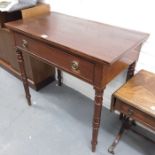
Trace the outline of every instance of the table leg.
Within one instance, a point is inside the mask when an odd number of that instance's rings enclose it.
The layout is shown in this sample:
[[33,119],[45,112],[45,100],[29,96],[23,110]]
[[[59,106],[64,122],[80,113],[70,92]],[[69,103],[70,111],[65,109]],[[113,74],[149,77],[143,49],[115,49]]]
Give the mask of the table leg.
[[62,74],[61,70],[57,69],[57,74],[58,82],[58,86],[62,86]]
[[123,121],[122,125],[114,141],[110,147],[109,146],[108,152],[114,154],[114,150],[117,145],[119,142],[125,130],[129,128],[130,126],[129,121],[129,117],[124,116],[122,119],[124,119],[121,121]]
[[23,52],[18,49],[16,49],[16,53],[19,66],[21,74],[21,76],[23,83],[25,91],[26,97],[28,104],[29,105],[31,105],[31,98],[30,94],[29,89],[27,78],[25,69],[23,56],[22,53]]
[[122,114],[124,113],[120,113],[119,119],[122,120],[124,115]]
[[[134,75],[135,68],[136,64],[136,61],[134,62],[130,65],[129,65],[127,74],[126,81],[127,81],[133,77]],[[123,116],[123,114],[121,112],[120,115],[119,119],[122,120]]]
[[[127,74],[126,81],[130,80],[134,75],[134,73],[136,65],[136,61],[134,62],[129,66]],[[121,112],[120,116],[120,120],[122,118],[121,115],[123,115]],[[133,123],[134,124],[136,124],[134,120]]]
[[136,62],[134,62],[129,66],[128,70],[126,80],[127,81],[134,76],[135,66],[136,66]]
[[101,89],[95,88],[95,94],[94,109],[93,124],[92,142],[91,140],[92,147],[92,152],[95,152],[97,143],[98,133],[100,125],[100,120],[102,107],[103,93],[103,89]]

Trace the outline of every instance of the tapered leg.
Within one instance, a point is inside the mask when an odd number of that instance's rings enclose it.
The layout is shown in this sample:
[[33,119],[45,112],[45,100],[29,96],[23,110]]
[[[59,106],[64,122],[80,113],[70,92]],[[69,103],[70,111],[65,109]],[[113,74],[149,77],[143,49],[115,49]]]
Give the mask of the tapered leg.
[[18,62],[20,68],[21,76],[23,83],[25,91],[26,97],[28,104],[29,105],[31,105],[31,98],[30,94],[29,89],[27,78],[25,69],[23,56],[21,51],[18,49],[16,49],[16,53]]
[[61,70],[57,69],[57,74],[58,82],[58,86],[62,86],[62,75]]
[[101,89],[95,88],[95,94],[94,109],[93,124],[93,128],[92,139],[92,143],[91,141],[92,145],[92,152],[95,152],[97,143],[98,133],[100,125],[100,120],[102,107],[103,93],[103,89]]

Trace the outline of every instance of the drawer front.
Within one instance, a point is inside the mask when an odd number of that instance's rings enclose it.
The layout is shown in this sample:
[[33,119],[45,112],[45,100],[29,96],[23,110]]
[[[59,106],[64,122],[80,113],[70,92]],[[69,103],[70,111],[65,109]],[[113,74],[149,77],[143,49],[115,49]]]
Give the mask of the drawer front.
[[16,33],[14,34],[15,40],[15,44],[23,50],[33,55],[34,56],[36,56],[45,61],[53,65],[78,77],[90,83],[94,83],[93,82],[94,64],[84,59],[77,56],[75,56],[64,51],[58,48],[54,47],[51,46],[38,40],[33,39],[24,35],[18,34],[20,33]]
[[121,101],[117,99],[116,98],[116,102],[115,102],[113,107],[115,111],[116,110],[117,110],[125,114],[126,115],[128,115],[129,114],[131,118],[132,118],[137,121],[138,121],[143,124],[152,129],[155,130],[155,118],[154,118],[148,114],[146,114],[146,113],[139,110],[129,105],[124,103]]

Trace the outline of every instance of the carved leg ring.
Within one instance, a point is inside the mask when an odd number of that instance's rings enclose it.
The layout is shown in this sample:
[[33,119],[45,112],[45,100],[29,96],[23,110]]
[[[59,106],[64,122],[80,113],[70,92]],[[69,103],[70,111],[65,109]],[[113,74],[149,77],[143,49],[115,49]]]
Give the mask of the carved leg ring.
[[61,70],[57,69],[57,74],[58,82],[58,86],[62,86],[62,75]]
[[31,98],[30,94],[29,89],[27,78],[24,65],[24,61],[22,53],[19,49],[16,49],[16,53],[19,66],[21,74],[21,76],[23,83],[25,91],[26,97],[28,104],[29,105],[31,105]]
[[95,88],[95,97],[94,110],[93,123],[93,127],[92,140],[91,145],[92,143],[92,152],[95,152],[97,143],[98,133],[100,125],[100,120],[102,107],[103,93],[103,89],[99,89]]

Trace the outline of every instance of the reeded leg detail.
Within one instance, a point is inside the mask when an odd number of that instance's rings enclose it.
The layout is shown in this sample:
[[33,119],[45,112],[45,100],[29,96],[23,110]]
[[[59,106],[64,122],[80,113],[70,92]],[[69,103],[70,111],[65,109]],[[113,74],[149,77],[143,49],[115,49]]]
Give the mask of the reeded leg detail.
[[23,83],[25,91],[26,97],[28,104],[29,105],[31,105],[31,98],[29,90],[29,86],[28,83],[25,69],[23,56],[21,51],[18,49],[16,49],[16,53],[19,66],[21,74],[21,76]]
[[98,133],[100,125],[100,120],[102,108],[103,93],[103,89],[101,89],[95,88],[95,98],[94,109],[93,124],[93,125],[92,142],[91,140],[92,148],[92,152],[95,152],[97,143]]
[[57,69],[57,74],[58,82],[58,86],[62,86],[62,75],[61,70]]

